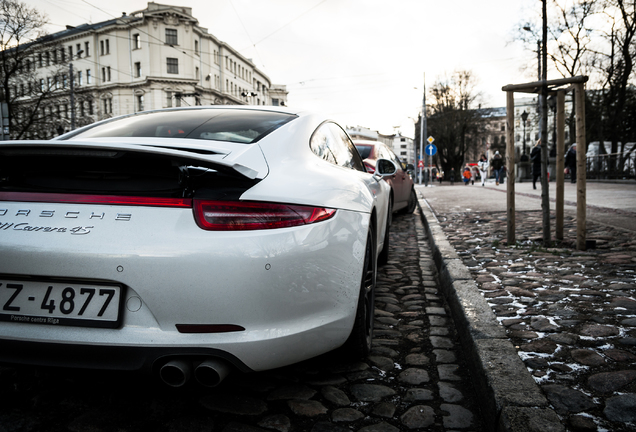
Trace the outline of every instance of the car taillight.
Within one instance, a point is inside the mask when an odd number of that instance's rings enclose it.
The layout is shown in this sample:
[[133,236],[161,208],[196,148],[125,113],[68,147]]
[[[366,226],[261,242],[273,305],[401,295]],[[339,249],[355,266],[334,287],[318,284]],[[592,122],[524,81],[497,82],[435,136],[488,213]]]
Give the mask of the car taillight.
[[364,162],[365,167],[367,172],[373,174],[375,173],[375,167],[370,164],[366,162]]
[[194,199],[194,210],[196,222],[202,229],[219,231],[252,230],[283,228],[309,224],[329,219],[335,215],[336,209],[295,205],[254,202],[208,201]]

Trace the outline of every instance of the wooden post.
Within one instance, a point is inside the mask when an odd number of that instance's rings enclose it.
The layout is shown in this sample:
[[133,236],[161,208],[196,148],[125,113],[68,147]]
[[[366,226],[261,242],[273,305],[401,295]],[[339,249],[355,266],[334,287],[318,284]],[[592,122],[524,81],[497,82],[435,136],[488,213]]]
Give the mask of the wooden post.
[[556,227],[555,236],[557,240],[563,240],[564,236],[564,165],[565,143],[565,91],[562,90],[557,92],[557,103],[556,122],[557,136],[556,177]]
[[577,174],[576,178],[577,196],[577,239],[576,246],[578,250],[586,250],[586,147],[585,124],[585,102],[584,83],[575,83],[576,113],[576,132],[577,154]]
[[507,91],[507,130],[506,143],[506,163],[507,205],[507,243],[509,246],[514,245],[516,241],[515,234],[515,181],[516,177],[515,172],[514,123],[514,91]]

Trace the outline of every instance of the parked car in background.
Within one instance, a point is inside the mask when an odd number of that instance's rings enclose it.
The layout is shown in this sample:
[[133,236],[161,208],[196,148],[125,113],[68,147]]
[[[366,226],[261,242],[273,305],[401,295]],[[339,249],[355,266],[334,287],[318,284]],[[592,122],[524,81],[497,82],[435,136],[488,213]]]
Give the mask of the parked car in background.
[[41,365],[155,371],[169,386],[182,386],[193,375],[202,385],[217,385],[231,370],[260,371],[292,364],[340,347],[352,357],[368,355],[373,333],[374,298],[378,253],[385,248],[392,190],[382,177],[399,176],[393,161],[377,159],[375,174],[368,173],[350,138],[339,125],[318,115],[273,107],[217,106],[149,111],[102,121],[47,141],[0,141],[0,361]]
[[414,170],[413,165],[407,165],[401,162],[398,157],[386,144],[377,141],[363,140],[354,140],[355,145],[363,159],[367,171],[371,173],[375,172],[377,160],[382,159],[392,160],[397,165],[397,170],[396,175],[385,177],[386,182],[391,186],[392,208],[394,212],[413,213],[417,204],[417,196],[414,189],[413,181],[408,172]]
[[[396,167],[395,175],[387,176],[383,179],[390,185],[391,191],[390,203],[391,213],[395,212],[404,213],[413,213],[417,204],[417,196],[414,187],[412,178],[408,172],[414,169],[412,165],[407,165],[403,164],[391,149],[382,142],[366,140],[354,140],[355,145],[362,158],[367,171],[371,173],[375,172],[378,166],[379,161],[392,160]],[[389,249],[387,236],[384,249],[379,253],[378,264],[383,265],[388,262],[388,253]],[[387,232],[390,232],[391,218],[388,219],[387,226]]]

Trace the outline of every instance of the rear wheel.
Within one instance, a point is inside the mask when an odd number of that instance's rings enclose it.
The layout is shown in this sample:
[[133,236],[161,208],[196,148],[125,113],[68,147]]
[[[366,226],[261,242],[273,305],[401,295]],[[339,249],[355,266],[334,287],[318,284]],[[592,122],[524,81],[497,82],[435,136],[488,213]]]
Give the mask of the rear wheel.
[[369,231],[367,239],[360,291],[357,307],[356,315],[352,331],[348,339],[343,346],[344,354],[351,359],[359,359],[367,356],[371,349],[373,333],[374,313],[375,288],[377,268],[375,256],[375,243],[373,232]]

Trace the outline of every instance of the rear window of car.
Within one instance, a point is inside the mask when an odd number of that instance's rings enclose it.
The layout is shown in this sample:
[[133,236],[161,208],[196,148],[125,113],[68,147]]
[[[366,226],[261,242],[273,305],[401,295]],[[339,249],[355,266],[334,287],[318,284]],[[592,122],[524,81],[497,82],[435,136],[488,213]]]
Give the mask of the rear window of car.
[[140,137],[181,138],[222,141],[250,144],[258,141],[281,126],[297,117],[292,114],[268,111],[225,109],[203,109],[199,110],[171,110],[142,113],[115,119],[79,131],[63,139],[78,140],[89,138],[116,137]]
[[355,146],[360,154],[361,158],[365,159],[369,158],[373,148],[372,146],[366,145],[355,144]]

